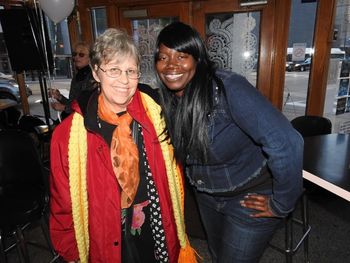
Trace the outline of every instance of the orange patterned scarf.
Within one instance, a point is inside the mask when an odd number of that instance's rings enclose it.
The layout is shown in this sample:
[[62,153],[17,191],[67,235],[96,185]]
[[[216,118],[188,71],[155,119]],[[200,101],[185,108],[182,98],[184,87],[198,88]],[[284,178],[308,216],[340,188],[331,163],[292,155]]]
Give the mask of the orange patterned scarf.
[[110,150],[111,158],[114,172],[121,188],[121,207],[124,208],[130,207],[133,201],[137,191],[140,178],[139,173],[139,163],[138,150],[137,146],[133,140],[131,133],[130,125],[132,121],[132,118],[128,112],[120,116],[115,113],[106,107],[102,96],[100,95],[98,99],[98,116],[103,120],[109,123],[117,126],[113,132]]

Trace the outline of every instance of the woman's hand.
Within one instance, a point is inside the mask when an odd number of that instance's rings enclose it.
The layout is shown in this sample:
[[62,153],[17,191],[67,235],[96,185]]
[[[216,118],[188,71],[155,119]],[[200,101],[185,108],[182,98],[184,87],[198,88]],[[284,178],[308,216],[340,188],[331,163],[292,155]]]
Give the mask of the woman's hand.
[[244,197],[244,200],[239,201],[243,207],[254,209],[258,211],[257,213],[254,213],[249,216],[257,218],[260,217],[275,217],[269,206],[269,202],[270,196],[255,194],[249,194]]
[[61,111],[61,112],[65,110],[65,105],[58,102],[52,102],[51,105],[52,108],[57,111]]

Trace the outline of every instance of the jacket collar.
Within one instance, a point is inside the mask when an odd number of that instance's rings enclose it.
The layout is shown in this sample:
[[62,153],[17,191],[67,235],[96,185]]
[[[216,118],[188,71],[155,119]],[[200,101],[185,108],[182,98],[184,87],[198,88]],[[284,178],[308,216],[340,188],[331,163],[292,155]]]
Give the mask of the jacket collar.
[[84,67],[80,69],[79,68],[75,76],[75,79],[78,81],[82,81],[86,79],[88,74],[89,75],[92,74],[92,71],[89,65],[88,65]]
[[[83,115],[84,119],[84,124],[87,129],[95,132],[99,132],[99,122],[97,114],[98,104],[98,100],[99,92],[97,88],[91,92],[86,92],[81,95],[78,99],[79,100],[72,103],[72,109],[77,112]],[[137,89],[131,101],[127,107],[127,110],[132,117],[136,121],[146,130],[150,131],[150,125],[147,114],[143,105],[139,89]]]

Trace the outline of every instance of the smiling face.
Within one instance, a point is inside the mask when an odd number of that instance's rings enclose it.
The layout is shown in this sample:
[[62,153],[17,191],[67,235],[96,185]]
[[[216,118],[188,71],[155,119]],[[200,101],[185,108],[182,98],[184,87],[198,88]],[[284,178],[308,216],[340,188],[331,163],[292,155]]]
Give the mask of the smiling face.
[[171,49],[162,44],[161,44],[159,48],[159,54],[158,58],[156,62],[156,69],[159,77],[167,88],[175,92],[177,96],[182,96],[186,85],[190,82],[194,75],[196,71],[196,62],[192,55],[185,53],[176,51],[175,49]]
[[[132,79],[128,77],[125,71],[132,70],[138,70],[137,60],[131,55],[121,56],[116,54],[112,60],[107,63],[102,63],[99,67],[95,66],[93,73],[95,80],[101,84],[101,94],[106,104],[109,109],[116,113],[120,112],[125,111],[127,106],[130,102],[134,94],[135,94],[138,83],[138,79]],[[108,71],[114,68],[120,69],[122,72],[120,76],[116,78],[109,77],[105,71]]]

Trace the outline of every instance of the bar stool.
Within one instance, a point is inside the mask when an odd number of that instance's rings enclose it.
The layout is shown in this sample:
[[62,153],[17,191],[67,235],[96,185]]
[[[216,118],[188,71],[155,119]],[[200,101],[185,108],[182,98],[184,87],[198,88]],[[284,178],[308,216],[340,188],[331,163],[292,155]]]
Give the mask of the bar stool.
[[[297,203],[300,207],[300,217],[297,217],[296,209],[289,214],[284,220],[284,228],[285,240],[283,248],[279,246],[275,245],[270,242],[269,246],[279,252],[284,253],[287,263],[293,263],[293,257],[297,252],[303,243],[304,253],[304,262],[309,262],[309,254],[308,252],[309,244],[308,240],[311,229],[309,222],[308,203],[307,196],[304,190]],[[302,231],[301,236],[296,241],[295,239],[294,230],[294,226],[300,227]]]

